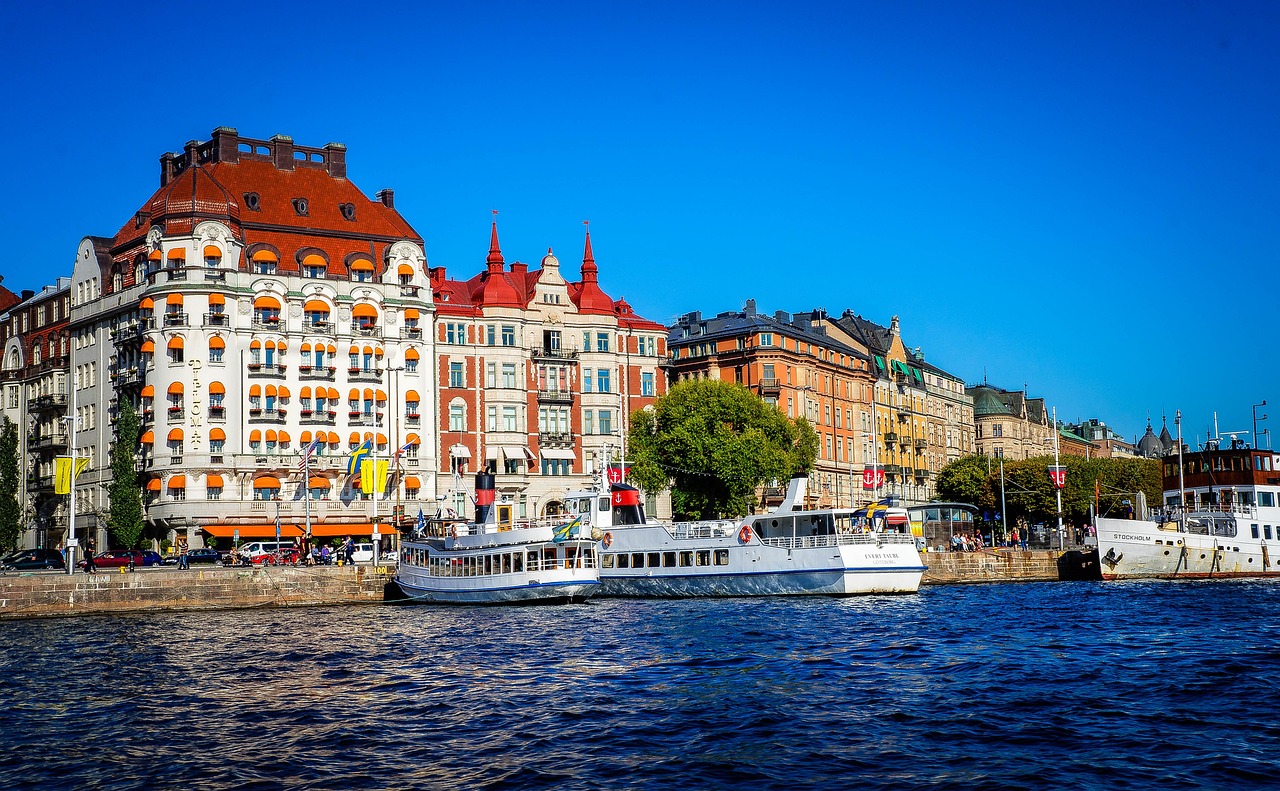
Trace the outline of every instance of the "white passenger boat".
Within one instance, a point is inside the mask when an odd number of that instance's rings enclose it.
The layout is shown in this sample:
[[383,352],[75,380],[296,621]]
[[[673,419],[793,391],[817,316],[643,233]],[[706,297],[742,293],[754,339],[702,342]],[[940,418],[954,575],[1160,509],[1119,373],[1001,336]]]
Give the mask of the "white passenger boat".
[[439,516],[423,521],[402,542],[401,560],[394,580],[410,601],[456,604],[564,603],[585,601],[599,589],[598,542],[586,538],[587,532],[569,518],[538,523],[511,520],[510,505],[494,505],[494,475],[483,472],[476,474],[476,516],[474,522]]
[[1097,518],[1096,523],[1100,569],[1104,579],[1147,578],[1223,578],[1280,576],[1277,554],[1280,544],[1280,454],[1248,447],[1237,440],[1222,449],[1218,440],[1211,440],[1201,452],[1169,455],[1163,460],[1164,504],[1148,511],[1140,497],[1132,518]]
[[618,482],[598,491],[570,493],[565,501],[572,516],[582,518],[601,541],[601,596],[621,597],[759,596],[770,595],[839,595],[917,592],[925,568],[904,517],[901,527],[856,516],[853,509],[798,510],[803,501],[805,478],[793,478],[783,504],[774,512],[732,520],[666,524],[647,519],[636,488]]

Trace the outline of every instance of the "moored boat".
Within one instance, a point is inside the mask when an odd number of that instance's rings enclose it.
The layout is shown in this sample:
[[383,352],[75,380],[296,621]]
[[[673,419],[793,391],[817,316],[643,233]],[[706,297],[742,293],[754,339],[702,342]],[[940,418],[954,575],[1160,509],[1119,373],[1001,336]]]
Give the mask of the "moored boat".
[[852,509],[802,510],[806,478],[793,478],[782,506],[768,513],[734,520],[717,520],[668,524],[647,519],[636,488],[620,483],[610,484],[607,490],[571,493],[564,499],[571,514],[592,527],[593,535],[601,539],[600,595],[618,597],[674,597],[800,595],[840,595],[916,592],[925,569],[903,513],[901,524],[890,525],[882,518],[860,516]]
[[564,519],[538,522],[523,522],[510,519],[510,510],[494,506],[494,475],[482,471],[476,475],[476,514],[473,522],[442,515],[422,520],[404,540],[395,581],[409,601],[452,604],[566,603],[584,601],[596,592],[599,586],[598,543],[585,537],[580,525]]

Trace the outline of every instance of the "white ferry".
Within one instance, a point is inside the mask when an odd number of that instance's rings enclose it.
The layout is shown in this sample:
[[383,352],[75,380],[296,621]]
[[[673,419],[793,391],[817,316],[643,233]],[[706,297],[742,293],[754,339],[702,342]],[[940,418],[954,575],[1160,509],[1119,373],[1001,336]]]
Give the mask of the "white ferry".
[[402,543],[401,559],[394,580],[410,601],[455,604],[564,603],[585,601],[599,589],[598,542],[583,537],[587,532],[569,520],[522,522],[512,520],[510,504],[494,504],[494,475],[482,471],[476,475],[476,513],[474,522],[439,516],[422,522]]
[[618,597],[747,596],[782,595],[840,595],[917,592],[925,568],[903,512],[900,526],[858,516],[853,509],[800,510],[806,479],[798,476],[791,481],[784,504],[770,513],[731,520],[667,524],[647,520],[637,489],[622,483],[611,484],[609,492],[595,491],[570,493],[565,501],[570,514],[588,523],[601,543],[600,595]]
[[1140,497],[1134,519],[1098,518],[1096,524],[1100,569],[1105,580],[1133,578],[1223,578],[1280,576],[1277,553],[1280,548],[1280,454],[1248,447],[1234,439],[1227,448],[1220,448],[1218,440],[1211,440],[1201,452],[1170,455],[1163,460],[1164,502],[1161,508],[1146,511]]

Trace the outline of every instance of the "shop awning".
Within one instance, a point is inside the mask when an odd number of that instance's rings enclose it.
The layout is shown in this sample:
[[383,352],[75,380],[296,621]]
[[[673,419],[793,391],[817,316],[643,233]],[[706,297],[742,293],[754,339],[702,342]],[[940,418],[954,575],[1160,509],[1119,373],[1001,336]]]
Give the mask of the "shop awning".
[[456,458],[471,458],[471,453],[468,447],[458,444],[456,444],[450,447],[450,456]]
[[[274,538],[276,534],[276,525],[272,524],[238,525],[207,525],[200,528],[205,532],[217,538],[232,538],[238,534],[241,539],[262,538]],[[279,535],[283,538],[297,538],[303,535],[303,529],[297,525],[281,523]]]
[[541,458],[548,459],[571,460],[576,460],[576,454],[572,449],[552,448],[545,448],[541,450]]

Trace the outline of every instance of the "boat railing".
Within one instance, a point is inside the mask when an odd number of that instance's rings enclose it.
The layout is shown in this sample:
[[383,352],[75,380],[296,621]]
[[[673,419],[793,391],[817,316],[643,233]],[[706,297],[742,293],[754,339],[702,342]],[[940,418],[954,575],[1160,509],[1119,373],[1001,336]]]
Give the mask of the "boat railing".
[[843,533],[803,536],[762,537],[760,542],[767,546],[789,549],[854,545],[915,544],[914,536],[901,533],[867,532],[865,533]]
[[1256,510],[1251,506],[1217,504],[1213,507],[1199,507],[1190,510],[1174,506],[1152,513],[1151,519],[1159,525],[1161,529],[1196,535],[1209,535],[1234,539],[1238,534],[1236,517],[1256,517]]
[[738,529],[738,523],[730,520],[721,520],[710,522],[680,522],[671,524],[671,532],[674,538],[681,539],[691,539],[725,537],[734,535]]

